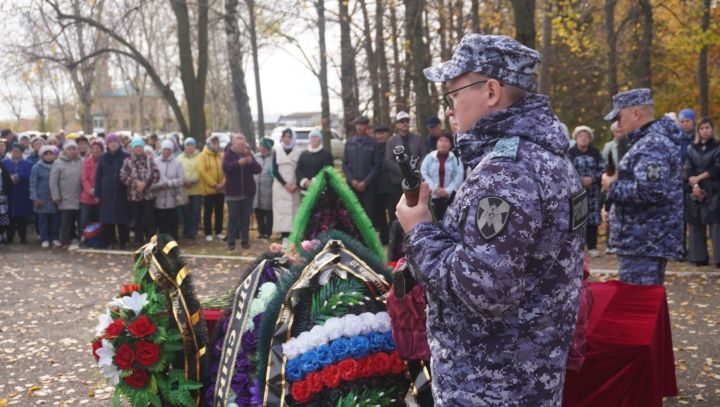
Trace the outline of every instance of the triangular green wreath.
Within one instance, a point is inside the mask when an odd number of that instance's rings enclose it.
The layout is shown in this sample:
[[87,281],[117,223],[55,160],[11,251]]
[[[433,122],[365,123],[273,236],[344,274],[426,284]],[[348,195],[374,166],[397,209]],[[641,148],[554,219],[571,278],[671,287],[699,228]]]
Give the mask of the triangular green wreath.
[[[385,261],[385,255],[384,250],[370,219],[361,205],[357,197],[344,180],[333,167],[326,166],[315,176],[311,185],[303,199],[295,217],[291,235],[289,237],[289,242],[297,248],[301,248],[301,241],[314,239],[319,233],[331,229],[338,229],[360,240],[376,255]],[[323,208],[323,206],[335,206],[335,197],[339,198],[339,203],[347,211],[347,215],[341,210],[329,215],[335,208]],[[353,227],[343,227],[342,223],[343,217],[348,215],[358,230],[347,230]],[[317,230],[317,222],[324,223],[323,230]],[[356,232],[360,236],[353,236]]]

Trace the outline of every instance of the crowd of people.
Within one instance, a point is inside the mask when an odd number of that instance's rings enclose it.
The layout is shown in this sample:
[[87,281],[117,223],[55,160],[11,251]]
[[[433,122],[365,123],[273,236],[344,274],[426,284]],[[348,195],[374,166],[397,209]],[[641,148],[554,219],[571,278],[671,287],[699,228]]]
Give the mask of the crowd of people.
[[[319,129],[310,132],[308,149],[302,151],[296,145],[295,132],[289,127],[283,131],[278,146],[268,136],[259,140],[256,154],[252,152],[243,134],[234,134],[223,152],[219,137],[208,134],[201,152],[194,137],[181,140],[176,134],[162,141],[153,134],[146,137],[122,138],[115,134],[90,136],[59,133],[53,136],[20,137],[5,129],[0,140],[0,192],[0,244],[28,241],[28,226],[33,225],[42,247],[63,247],[73,250],[83,245],[83,229],[94,223],[102,223],[100,245],[124,249],[141,245],[159,230],[179,238],[195,240],[202,229],[205,241],[224,240],[232,251],[238,238],[243,249],[249,247],[251,222],[254,216],[258,239],[283,238],[290,234],[294,217],[304,193],[312,184],[313,177],[325,166],[333,166],[333,156],[322,146],[322,134]],[[426,121],[426,141],[410,130],[410,115],[402,111],[395,116],[394,132],[386,125],[371,127],[369,118],[361,115],[355,119],[355,134],[347,140],[342,162],[344,176],[376,228],[384,245],[388,245],[390,224],[395,220],[395,207],[402,194],[402,174],[391,150],[401,144],[417,162],[416,166],[429,186],[436,218],[441,219],[469,171],[457,155],[453,135],[436,115]],[[720,149],[713,121],[706,117],[699,120],[691,109],[683,109],[678,116],[669,115],[680,124],[679,144],[684,163],[686,186],[686,217],[689,239],[688,260],[697,265],[709,265],[706,234],[709,226],[715,265],[720,266]],[[608,237],[611,229],[606,217],[612,203],[601,189],[601,175],[613,173],[631,143],[614,122],[610,127],[613,138],[600,150],[593,146],[596,135],[592,128],[582,125],[568,133],[571,146],[567,153],[588,194],[588,220],[586,226],[586,249],[591,257],[598,257],[598,227],[605,222]],[[135,242],[130,244],[131,228]]]
[[[290,235],[295,214],[305,193],[322,167],[334,165],[331,153],[323,148],[320,129],[310,132],[307,150],[297,147],[295,131],[288,127],[283,131],[277,146],[269,136],[259,139],[257,153],[252,152],[243,134],[232,134],[229,144],[222,149],[219,137],[208,134],[201,152],[192,136],[182,140],[177,134],[160,141],[156,135],[123,137],[113,133],[88,136],[78,133],[33,136],[19,135],[4,129],[0,141],[0,171],[2,178],[0,201],[0,244],[28,242],[28,227],[34,227],[42,248],[60,247],[72,250],[88,245],[82,234],[89,225],[102,224],[100,237],[90,240],[91,246],[124,249],[139,247],[157,232],[170,233],[174,238],[195,240],[202,229],[205,241],[224,240],[231,251],[239,238],[242,248],[249,248],[251,222],[254,214],[258,239],[285,238]],[[464,178],[463,166],[451,150],[452,138],[449,132],[443,131],[440,119],[434,116],[427,121],[428,142],[410,131],[410,115],[400,111],[396,117],[394,136],[389,126],[371,128],[369,119],[362,115],[355,120],[356,133],[346,143],[341,170],[380,234],[383,244],[388,244],[389,226],[395,218],[395,207],[402,193],[402,175],[392,153],[393,146],[404,145],[412,156],[418,158],[417,167],[433,188],[433,200],[441,217]]]

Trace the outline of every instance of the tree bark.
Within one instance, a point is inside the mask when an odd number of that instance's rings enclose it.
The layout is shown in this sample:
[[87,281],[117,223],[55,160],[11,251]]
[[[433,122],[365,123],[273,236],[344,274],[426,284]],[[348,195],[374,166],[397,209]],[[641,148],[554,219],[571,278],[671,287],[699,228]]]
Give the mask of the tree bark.
[[378,71],[378,60],[373,49],[373,42],[366,2],[365,0],[360,0],[360,5],[363,16],[363,23],[364,45],[365,51],[367,58],[367,68],[369,72],[369,77],[373,110],[373,121],[380,119],[382,114],[382,103],[380,93],[380,87]]
[[[428,84],[422,72],[427,60],[427,49],[423,41],[424,33],[422,13],[425,7],[425,0],[404,0],[405,4],[405,22],[407,47],[409,52],[410,57],[408,60],[408,71],[412,80],[413,86],[415,93],[415,109],[416,113],[415,117],[418,130],[423,128],[430,113],[429,111],[430,107],[428,89]],[[427,135],[424,130],[421,135],[424,139]]]
[[348,7],[348,2],[345,0],[338,0],[339,6],[341,60],[341,92],[343,107],[343,122],[345,134],[354,134],[354,120],[358,115],[358,95],[356,91],[357,75],[355,64],[355,55],[350,34],[350,19]]
[[551,82],[550,73],[550,69],[552,57],[552,10],[553,8],[551,0],[545,0],[543,9],[542,32],[542,52],[543,56],[541,64],[541,69],[539,81],[539,94],[549,95]]
[[[709,88],[708,65],[708,45],[705,43],[700,52],[698,67],[698,79],[701,116],[709,116]],[[711,8],[711,0],[704,0],[703,17],[702,15],[701,28],[704,34],[710,29]]]
[[321,91],[321,120],[323,135],[323,147],[330,152],[331,126],[331,122],[329,102],[328,77],[327,56],[325,32],[326,27],[325,10],[324,0],[317,0],[315,3],[318,19],[317,23],[319,38],[320,68],[318,77]]
[[471,0],[471,15],[472,33],[476,33],[480,32],[479,9],[479,0]]
[[396,7],[395,0],[389,0],[390,18],[393,58],[393,81],[395,100],[395,107],[396,113],[406,109],[405,97],[407,96],[402,93],[401,68],[399,42],[399,31],[396,13]]
[[258,54],[257,36],[256,21],[257,17],[255,9],[255,0],[246,0],[249,15],[250,33],[255,82],[257,105],[258,138],[261,139],[264,135],[265,126],[264,119],[264,113],[259,69]]
[[607,68],[608,88],[608,95],[613,96],[618,93],[619,89],[618,80],[618,62],[617,39],[618,39],[615,27],[615,19],[614,17],[617,0],[605,0],[604,10],[605,16],[605,22],[606,38],[608,49],[608,64]]
[[514,12],[516,31],[516,39],[523,44],[535,50],[536,35],[535,22],[535,0],[512,0],[512,4]]
[[455,0],[455,9],[453,10],[453,14],[455,17],[456,26],[455,24],[456,43],[460,43],[459,42],[465,33],[463,14],[464,7],[463,0]]
[[385,0],[376,0],[375,19],[375,55],[377,59],[377,68],[379,76],[379,100],[380,104],[378,116],[373,117],[374,125],[390,125],[390,104],[389,100],[390,90],[390,80],[385,47],[384,28],[384,18]]
[[255,146],[255,133],[254,128],[245,81],[245,74],[242,66],[243,56],[237,13],[238,0],[225,0],[225,25],[228,54],[228,63],[230,68],[234,100],[240,125],[240,130],[244,133],[249,144]]
[[652,53],[653,31],[653,13],[651,0],[638,0],[642,22],[642,35],[640,43],[640,48],[638,56],[637,85],[643,87],[652,88]]

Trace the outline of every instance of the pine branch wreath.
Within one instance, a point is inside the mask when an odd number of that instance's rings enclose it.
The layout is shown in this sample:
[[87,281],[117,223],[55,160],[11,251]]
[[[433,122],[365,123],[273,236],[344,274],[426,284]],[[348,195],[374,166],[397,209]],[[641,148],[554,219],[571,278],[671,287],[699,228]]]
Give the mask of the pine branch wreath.
[[345,315],[349,307],[357,305],[362,305],[369,299],[366,295],[363,284],[354,278],[350,278],[346,280],[332,278],[326,285],[313,295],[312,299],[310,317],[314,324],[322,324],[330,318]]
[[377,389],[371,388],[363,391],[358,395],[352,391],[347,394],[338,400],[337,407],[363,407],[388,406],[393,405],[397,401],[391,397],[395,392],[395,388],[383,389]]

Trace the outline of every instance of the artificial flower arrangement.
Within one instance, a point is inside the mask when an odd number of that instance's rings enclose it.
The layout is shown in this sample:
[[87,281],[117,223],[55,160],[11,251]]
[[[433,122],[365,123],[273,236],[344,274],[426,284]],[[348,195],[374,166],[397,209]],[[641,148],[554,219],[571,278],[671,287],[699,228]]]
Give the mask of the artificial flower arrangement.
[[135,282],[123,286],[118,296],[109,303],[105,313],[100,316],[92,344],[93,354],[102,373],[115,387],[113,406],[120,406],[120,399],[124,398],[133,406],[148,406],[177,405],[193,407],[197,404],[192,391],[201,388],[203,384],[186,379],[184,370],[173,368],[172,364],[183,349],[182,337],[177,328],[171,327],[170,317],[164,312],[168,309],[165,294],[157,289],[155,283],[143,281],[136,276]]

